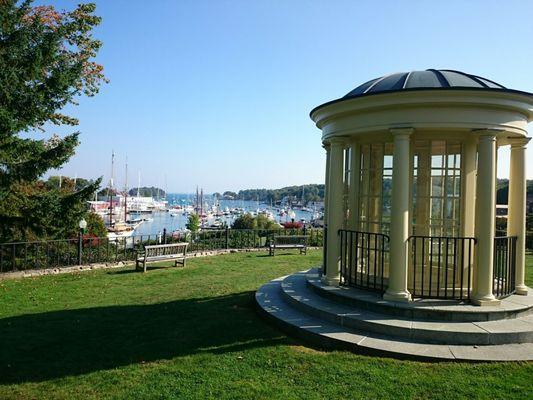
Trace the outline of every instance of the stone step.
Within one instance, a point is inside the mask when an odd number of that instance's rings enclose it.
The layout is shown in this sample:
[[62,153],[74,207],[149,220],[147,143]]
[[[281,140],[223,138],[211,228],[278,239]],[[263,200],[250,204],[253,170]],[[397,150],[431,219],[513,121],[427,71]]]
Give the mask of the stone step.
[[533,343],[477,346],[467,345],[453,345],[433,344],[406,340],[370,333],[363,334],[337,324],[312,316],[294,308],[284,300],[281,288],[282,277],[265,284],[255,293],[255,298],[260,314],[288,333],[321,347],[350,350],[359,353],[371,355],[387,356],[396,358],[429,361],[506,361],[533,360]]
[[329,286],[322,283],[318,274],[318,268],[307,271],[307,284],[316,294],[339,303],[382,314],[408,318],[441,321],[452,321],[475,322],[499,320],[517,318],[533,315],[533,290],[526,296],[512,295],[502,299],[501,305],[496,307],[481,307],[454,300],[417,299],[407,303],[400,303],[383,300],[382,294],[355,288]]
[[295,308],[305,313],[339,325],[348,327],[357,331],[370,332],[410,340],[440,344],[483,345],[490,345],[533,342],[533,315],[509,320],[503,320],[472,322],[438,321],[391,316],[337,303],[319,296],[307,287],[306,273],[298,273],[286,277],[281,283],[282,294],[287,302]]

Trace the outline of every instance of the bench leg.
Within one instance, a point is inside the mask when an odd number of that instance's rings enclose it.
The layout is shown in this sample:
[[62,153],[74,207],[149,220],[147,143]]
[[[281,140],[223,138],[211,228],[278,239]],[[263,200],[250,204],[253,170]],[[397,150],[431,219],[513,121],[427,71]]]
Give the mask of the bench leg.
[[145,273],[147,269],[146,264],[146,257],[143,262],[143,272]]

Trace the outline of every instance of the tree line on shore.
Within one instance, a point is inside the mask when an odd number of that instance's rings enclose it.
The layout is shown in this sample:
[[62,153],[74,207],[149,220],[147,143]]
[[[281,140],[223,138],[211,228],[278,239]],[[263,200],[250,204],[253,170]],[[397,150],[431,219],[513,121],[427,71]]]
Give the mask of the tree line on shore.
[[215,193],[214,195],[221,199],[232,200],[259,201],[269,203],[276,203],[284,199],[288,199],[291,203],[300,202],[303,195],[303,203],[306,204],[309,202],[319,201],[323,201],[325,184],[307,184],[309,185],[291,186],[285,187],[278,189],[249,189],[241,190],[238,192],[226,191],[222,193]]

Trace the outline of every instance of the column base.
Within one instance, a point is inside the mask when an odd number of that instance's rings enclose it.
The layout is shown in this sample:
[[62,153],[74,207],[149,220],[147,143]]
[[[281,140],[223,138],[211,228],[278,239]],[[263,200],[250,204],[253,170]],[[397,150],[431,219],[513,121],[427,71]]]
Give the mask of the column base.
[[324,274],[321,278],[321,282],[326,285],[331,286],[339,286],[340,284],[340,278],[338,277],[333,277],[335,278],[329,277],[328,277],[325,275]]
[[487,296],[480,298],[474,298],[471,300],[472,304],[483,307],[486,306],[499,306],[501,303],[501,301],[495,298],[494,295],[489,295],[491,296]]
[[523,285],[517,285],[515,288],[515,294],[520,295],[527,295],[528,293],[528,287],[522,284]]
[[401,291],[399,292],[387,290],[383,295],[383,299],[388,301],[403,302],[408,302],[412,300],[411,295],[409,291]]

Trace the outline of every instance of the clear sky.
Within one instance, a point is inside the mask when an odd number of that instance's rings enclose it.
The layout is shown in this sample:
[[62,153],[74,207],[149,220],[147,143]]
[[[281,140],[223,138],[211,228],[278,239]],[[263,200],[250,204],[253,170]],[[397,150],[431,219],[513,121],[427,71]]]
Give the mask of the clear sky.
[[[533,1],[276,1],[96,0],[98,13],[104,20],[95,35],[105,43],[98,58],[111,82],[96,97],[82,100],[71,112],[80,119],[81,143],[76,154],[62,170],[65,175],[91,178],[100,176],[109,177],[111,150],[116,152],[117,184],[123,185],[125,158],[129,161],[129,180],[132,187],[137,185],[137,172],[141,171],[141,184],[164,186],[165,178],[170,192],[192,192],[198,184],[208,192],[323,182],[325,159],[318,130],[308,116],[310,110],[321,103],[340,97],[367,80],[393,72],[432,68],[460,70],[489,78],[509,88],[533,92]],[[498,175],[504,178],[508,173],[508,152],[500,151]],[[53,4],[60,8],[72,8],[76,1],[41,0],[37,3]],[[527,176],[533,179],[533,161],[529,161]],[[532,143],[528,150],[528,159],[533,159]]]

